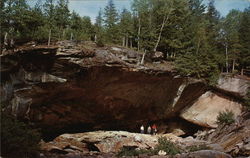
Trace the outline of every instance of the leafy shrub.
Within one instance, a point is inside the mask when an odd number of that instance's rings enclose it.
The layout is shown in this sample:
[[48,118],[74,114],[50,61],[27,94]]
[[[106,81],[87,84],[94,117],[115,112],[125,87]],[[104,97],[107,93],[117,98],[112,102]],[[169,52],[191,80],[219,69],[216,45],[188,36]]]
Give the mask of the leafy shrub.
[[3,157],[12,158],[17,158],[15,157],[24,158],[35,158],[37,155],[39,148],[38,144],[40,140],[40,135],[37,131],[30,128],[25,124],[3,113],[1,113],[1,153]]
[[204,144],[202,145],[194,145],[187,147],[187,149],[189,152],[193,152],[201,150],[207,150],[211,149],[211,148]]
[[218,116],[217,117],[217,123],[220,124],[227,124],[227,125],[231,124],[235,122],[234,117],[234,113],[231,111],[227,111],[227,110],[223,112],[220,112]]
[[155,149],[156,151],[157,152],[161,150],[165,151],[167,154],[168,155],[173,155],[177,154],[181,152],[179,148],[174,144],[165,138],[163,137],[162,137],[158,139],[158,144]]
[[117,155],[118,156],[120,157],[125,156],[138,156],[143,154],[152,155],[157,155],[160,150],[165,151],[167,155],[174,155],[180,153],[180,149],[171,142],[165,138],[164,139],[163,137],[158,139],[158,143],[155,149],[148,149],[150,150],[142,149],[137,149],[133,148],[123,147]]

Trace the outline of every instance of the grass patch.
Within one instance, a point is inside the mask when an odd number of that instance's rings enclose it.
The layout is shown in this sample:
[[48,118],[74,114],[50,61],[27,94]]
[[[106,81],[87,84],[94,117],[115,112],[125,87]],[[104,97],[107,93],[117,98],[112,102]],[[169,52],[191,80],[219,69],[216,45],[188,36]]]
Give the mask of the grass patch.
[[217,123],[220,124],[224,124],[228,125],[234,123],[235,122],[234,117],[234,113],[231,111],[225,110],[227,111],[222,112],[221,111],[217,117]]
[[158,143],[155,148],[156,149],[139,149],[128,147],[123,147],[117,155],[118,157],[127,156],[138,156],[144,154],[151,156],[153,155],[157,155],[160,150],[164,151],[168,155],[175,155],[182,152],[181,151],[175,144],[174,144],[165,138],[163,137],[162,137],[158,139]]

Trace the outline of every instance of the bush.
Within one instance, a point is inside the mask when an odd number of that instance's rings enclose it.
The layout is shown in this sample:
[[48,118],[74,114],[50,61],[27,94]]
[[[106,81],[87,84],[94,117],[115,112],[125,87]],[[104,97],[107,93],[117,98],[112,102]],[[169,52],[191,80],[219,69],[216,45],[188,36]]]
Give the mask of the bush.
[[220,124],[224,124],[228,125],[234,123],[235,122],[234,117],[234,113],[231,111],[227,111],[227,110],[223,112],[220,112],[218,116],[217,117],[217,123]]
[[166,152],[168,156],[169,155],[173,155],[177,154],[181,152],[179,148],[174,144],[165,138],[163,137],[162,137],[158,139],[158,144],[155,149],[157,154],[158,152],[158,151],[162,150]]
[[150,150],[142,149],[138,149],[126,147],[123,147],[117,155],[118,156],[120,157],[125,156],[138,156],[143,154],[152,155],[157,155],[160,150],[165,151],[167,155],[174,155],[180,153],[180,149],[171,142],[165,138],[164,139],[163,137],[158,139],[158,143],[155,149],[148,149]]
[[3,113],[1,113],[1,156],[9,158],[17,158],[15,157],[24,158],[34,158],[37,156],[39,148],[38,144],[40,141],[40,135],[37,131],[30,128],[25,124]]

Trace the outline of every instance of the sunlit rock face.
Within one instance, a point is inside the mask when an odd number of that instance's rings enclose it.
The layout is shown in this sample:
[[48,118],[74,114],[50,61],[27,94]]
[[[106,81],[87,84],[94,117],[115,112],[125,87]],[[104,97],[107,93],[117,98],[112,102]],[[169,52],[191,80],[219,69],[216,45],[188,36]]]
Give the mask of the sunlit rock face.
[[[96,130],[100,129],[137,131],[142,124],[147,125],[159,121],[163,121],[178,116],[183,109],[189,107],[194,104],[199,97],[206,92],[206,86],[201,81],[179,77],[169,67],[169,63],[164,62],[159,64],[141,66],[137,64],[140,60],[142,55],[140,53],[122,48],[117,49],[92,47],[87,49],[83,45],[79,45],[60,43],[58,49],[54,47],[35,47],[23,48],[16,51],[1,56],[1,93],[2,103],[6,106],[5,110],[10,112],[17,117],[22,119],[29,120],[49,134],[61,134],[67,132],[72,132]],[[126,55],[128,51],[130,55]]]
[[134,65],[121,60],[122,56],[118,53],[105,48],[89,50],[79,48],[75,50],[60,48],[60,50],[44,47],[43,49],[29,48],[7,55],[1,56],[4,67],[1,88],[3,100],[8,106],[5,110],[20,118],[24,118],[29,120],[49,131],[63,130],[60,132],[75,130],[114,129],[138,130],[140,125],[173,117],[178,115],[178,111],[195,100],[204,92],[205,86],[202,82],[189,80],[184,78],[176,77],[174,72]]
[[181,117],[189,121],[204,127],[215,128],[218,126],[217,123],[217,118],[220,112],[232,111],[234,114],[235,118],[241,114],[242,110],[242,105],[239,103],[235,101],[228,98],[226,98],[215,93],[209,91],[207,92],[201,96],[199,98],[192,106],[185,109],[181,112]]
[[250,81],[239,76],[234,77],[226,76],[221,75],[218,81],[218,83],[217,88],[218,88],[223,91],[227,93],[231,93],[233,95],[237,96],[242,97],[246,95],[250,84]]

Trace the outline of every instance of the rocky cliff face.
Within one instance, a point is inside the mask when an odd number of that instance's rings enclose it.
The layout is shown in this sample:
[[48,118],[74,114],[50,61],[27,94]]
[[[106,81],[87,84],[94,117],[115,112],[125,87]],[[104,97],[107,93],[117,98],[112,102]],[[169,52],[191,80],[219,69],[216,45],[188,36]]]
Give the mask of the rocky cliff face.
[[[91,44],[78,44],[60,42],[57,47],[22,47],[15,51],[7,53],[1,55],[1,74],[2,79],[1,88],[1,92],[2,104],[6,105],[5,110],[20,118],[28,120],[43,128],[44,131],[53,134],[68,132],[85,131],[101,129],[126,130],[137,130],[140,125],[168,119],[179,115],[183,109],[188,109],[192,104],[196,105],[196,100],[205,93],[207,88],[203,82],[180,77],[175,74],[170,67],[169,63],[149,64],[142,66],[137,64],[141,57],[140,53],[134,51],[121,48],[98,48]],[[191,121],[187,115],[183,114],[183,118],[194,123],[201,125],[204,124]],[[232,99],[232,106],[242,106]]]

